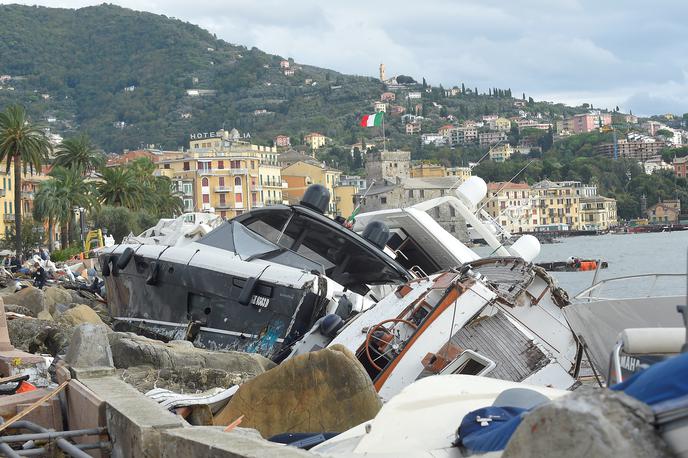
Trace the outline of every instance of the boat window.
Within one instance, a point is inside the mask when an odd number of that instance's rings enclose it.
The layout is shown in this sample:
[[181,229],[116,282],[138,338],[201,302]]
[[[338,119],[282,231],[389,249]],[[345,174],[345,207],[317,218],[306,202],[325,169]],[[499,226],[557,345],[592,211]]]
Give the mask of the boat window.
[[338,283],[360,294],[367,293],[369,285],[403,280],[402,275],[384,260],[385,255],[372,248],[367,248],[354,234],[331,221],[321,221],[317,218],[298,213],[294,213],[288,208],[280,209],[272,208],[268,210],[255,211],[239,219],[243,225],[279,246],[290,250],[324,267],[326,275]]
[[338,283],[360,294],[365,294],[369,288],[365,285],[380,283],[385,283],[399,278],[399,274],[384,262],[381,258],[369,252],[350,237],[346,237],[339,231],[322,222],[298,214],[291,220],[278,244],[294,251],[325,266],[326,275]]
[[[280,210],[271,209],[270,211],[257,212],[253,212],[250,217],[241,220],[242,224],[275,244],[280,239],[280,235],[292,212],[288,209]],[[282,244],[280,246],[286,246]]]

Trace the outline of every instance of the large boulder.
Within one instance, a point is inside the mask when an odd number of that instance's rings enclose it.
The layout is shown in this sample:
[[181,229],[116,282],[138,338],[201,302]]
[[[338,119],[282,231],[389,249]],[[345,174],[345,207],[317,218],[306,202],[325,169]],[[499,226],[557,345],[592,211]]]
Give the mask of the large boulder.
[[44,290],[44,305],[48,310],[51,314],[55,315],[56,307],[59,305],[65,305],[73,303],[72,295],[69,291],[63,288],[57,287],[49,287]]
[[539,407],[527,414],[512,436],[502,456],[508,458],[550,456],[557,451],[565,451],[566,456],[593,457],[621,456],[631,458],[669,457],[673,455],[650,423],[654,418],[649,406],[623,393],[607,390],[596,390],[579,393],[575,392]]
[[351,352],[343,346],[337,346],[295,357],[243,384],[227,405],[217,414],[214,421],[216,425],[226,425],[243,415],[242,426],[256,429],[265,437],[288,432],[316,432],[327,431],[340,432],[371,419],[378,413],[382,404],[366,371]]
[[112,350],[115,367],[120,368],[127,368],[133,366],[149,366],[159,369],[177,369],[184,368],[195,369],[206,368],[257,375],[274,366],[273,362],[266,358],[257,354],[237,352],[224,352],[210,351],[194,347],[192,343],[187,341],[173,341],[166,343],[130,333],[115,332],[110,334],[110,343]]
[[11,342],[15,348],[32,353],[48,353],[54,356],[65,353],[71,338],[74,327],[62,323],[30,318],[17,318],[8,321],[8,328]]
[[79,304],[65,311],[59,316],[59,321],[72,326],[77,326],[86,323],[105,326],[105,324],[96,312],[88,306],[83,304]]
[[125,381],[144,394],[154,388],[163,388],[179,393],[200,393],[215,388],[225,388],[241,384],[251,379],[255,375],[242,372],[234,372],[211,368],[189,368],[183,367],[175,369],[164,368],[160,369],[149,366],[131,366],[125,369],[117,369],[117,374]]
[[13,304],[21,306],[31,311],[32,316],[36,316],[45,309],[45,304],[44,293],[40,289],[33,287],[27,287],[16,293],[5,296],[4,299],[5,304]]
[[103,374],[114,373],[114,366],[108,337],[106,327],[89,323],[84,323],[75,328],[73,335],[68,348],[64,361],[71,366],[72,370],[80,371],[85,374]]

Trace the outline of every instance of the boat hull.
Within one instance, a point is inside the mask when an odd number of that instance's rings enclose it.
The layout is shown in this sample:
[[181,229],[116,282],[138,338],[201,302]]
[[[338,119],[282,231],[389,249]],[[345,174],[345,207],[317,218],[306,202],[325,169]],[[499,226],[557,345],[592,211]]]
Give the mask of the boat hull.
[[[226,252],[224,268],[212,268],[193,261],[197,254],[196,250],[184,248],[147,247],[134,255],[124,268],[118,269],[115,264],[126,248],[121,246],[116,250],[101,257],[101,267],[110,272],[105,278],[108,295],[108,306],[120,329],[136,330],[164,340],[184,339],[206,348],[260,353],[267,357],[275,357],[284,343],[299,338],[310,326],[321,310],[323,299],[313,291],[313,275],[301,273],[297,275],[283,275],[280,282],[267,272],[271,267],[278,276],[286,269],[282,266],[257,266],[247,262],[229,259]],[[245,294],[244,288],[251,288],[250,296]]]

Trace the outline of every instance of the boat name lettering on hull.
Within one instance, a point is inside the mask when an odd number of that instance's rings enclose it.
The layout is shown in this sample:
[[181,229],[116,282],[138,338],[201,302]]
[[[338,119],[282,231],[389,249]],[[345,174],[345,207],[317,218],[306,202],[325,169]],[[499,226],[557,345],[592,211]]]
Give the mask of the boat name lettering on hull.
[[253,295],[250,302],[251,304],[261,308],[267,308],[269,304],[270,300],[270,298],[262,296]]

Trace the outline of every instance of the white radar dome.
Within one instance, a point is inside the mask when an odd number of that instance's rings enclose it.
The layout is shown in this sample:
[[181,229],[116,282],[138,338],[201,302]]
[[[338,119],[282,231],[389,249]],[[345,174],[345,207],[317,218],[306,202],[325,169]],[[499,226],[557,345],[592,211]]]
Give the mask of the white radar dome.
[[526,234],[517,239],[508,249],[512,255],[520,257],[526,261],[531,262],[539,255],[541,247],[540,243],[535,236]]
[[456,191],[457,196],[471,211],[475,211],[479,203],[486,197],[487,191],[487,186],[485,182],[482,178],[476,176],[472,176],[458,187]]

